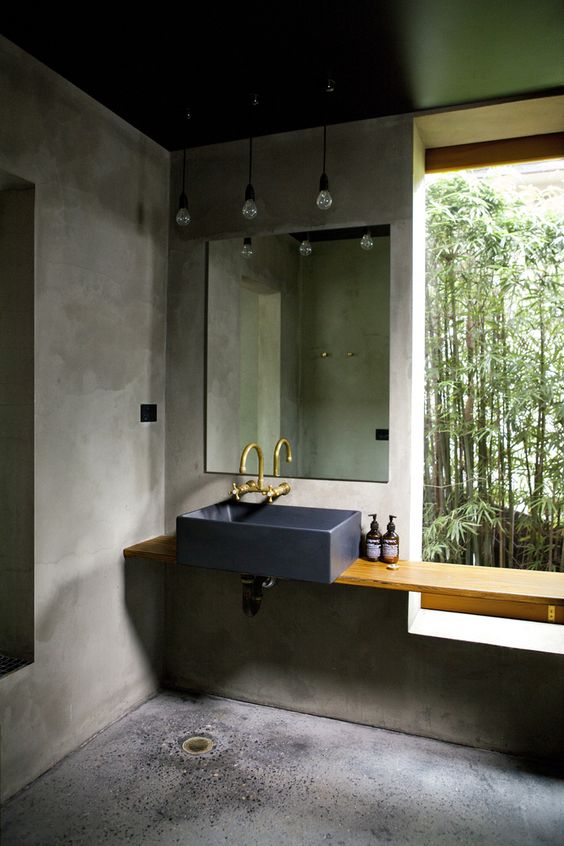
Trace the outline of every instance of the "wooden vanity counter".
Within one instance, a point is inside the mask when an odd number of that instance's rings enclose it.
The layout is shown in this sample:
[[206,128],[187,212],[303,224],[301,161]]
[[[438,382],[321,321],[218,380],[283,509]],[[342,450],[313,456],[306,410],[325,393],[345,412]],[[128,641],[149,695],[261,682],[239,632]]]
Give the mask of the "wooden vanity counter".
[[[557,618],[555,622],[564,622],[564,574],[538,571],[525,571],[488,567],[477,567],[429,562],[401,561],[399,570],[388,570],[385,564],[358,559],[336,580],[335,584],[354,585],[364,587],[419,592],[427,596],[432,594],[454,597],[467,597],[487,601],[498,601],[555,607]],[[125,558],[142,558],[156,560],[171,564],[176,563],[176,537],[172,535],[162,535],[123,549]]]

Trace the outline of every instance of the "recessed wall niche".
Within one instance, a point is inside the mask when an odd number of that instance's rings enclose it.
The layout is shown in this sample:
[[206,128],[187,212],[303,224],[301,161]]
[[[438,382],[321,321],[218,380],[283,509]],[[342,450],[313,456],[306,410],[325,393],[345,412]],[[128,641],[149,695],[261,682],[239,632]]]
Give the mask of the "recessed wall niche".
[[34,642],[34,212],[35,190],[32,184],[16,176],[0,170],[0,512],[2,516],[0,523],[0,677],[33,660]]

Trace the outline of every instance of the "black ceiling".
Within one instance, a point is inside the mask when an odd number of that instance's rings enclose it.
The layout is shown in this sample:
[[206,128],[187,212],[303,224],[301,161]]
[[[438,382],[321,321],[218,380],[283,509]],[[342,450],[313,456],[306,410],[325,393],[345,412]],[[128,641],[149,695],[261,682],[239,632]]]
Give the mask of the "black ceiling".
[[[482,101],[555,93],[563,84],[564,7],[561,0],[363,0],[272,3],[264,0],[230,5],[225,12],[217,3],[153,7],[151,18],[140,13],[126,25],[89,7],[70,7],[63,22],[55,17],[52,5],[43,20],[34,8],[21,15],[4,15],[0,32],[168,149],[180,149],[184,143],[184,109],[191,107],[188,146],[245,138],[249,134],[250,92],[258,92],[261,104],[252,111],[256,134],[267,134],[332,123]],[[328,75],[337,81],[334,94],[323,93]]]

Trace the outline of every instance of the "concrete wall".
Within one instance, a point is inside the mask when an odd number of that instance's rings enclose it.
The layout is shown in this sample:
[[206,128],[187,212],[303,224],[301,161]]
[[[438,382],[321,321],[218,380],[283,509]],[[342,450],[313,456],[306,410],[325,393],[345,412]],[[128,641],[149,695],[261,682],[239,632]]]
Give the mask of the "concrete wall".
[[[335,206],[327,213],[316,208],[321,130],[311,130],[257,139],[255,184],[259,214],[254,227],[263,234],[314,230],[319,227],[390,224],[391,343],[390,366],[395,375],[390,392],[390,474],[388,483],[361,483],[295,479],[291,495],[279,504],[313,504],[319,501],[330,507],[351,506],[367,512],[397,513],[403,555],[417,555],[420,531],[410,538],[411,406],[411,360],[412,150],[412,120],[408,116],[367,121],[332,127],[328,137],[328,166]],[[241,180],[245,179],[245,141],[202,148],[189,154],[192,178],[189,190],[193,220],[188,232],[175,227],[170,238],[167,360],[167,448],[166,525],[172,531],[178,513],[215,501],[229,489],[232,476],[206,476],[203,465],[205,239],[249,235],[240,211]],[[172,185],[176,195],[181,157],[174,158]],[[422,425],[412,435],[419,437]]]
[[[0,704],[2,795],[7,796],[156,689],[161,625],[158,604],[163,584],[162,567],[139,563],[124,571],[123,546],[163,530],[164,462],[164,370],[169,156],[165,151],[7,41],[0,38],[0,167],[36,185],[35,267],[35,663],[0,680]],[[159,423],[142,425],[138,421],[140,402],[159,403]]]
[[34,189],[29,188],[16,190],[0,190],[0,513],[2,517],[0,521],[0,653],[7,656],[30,660],[34,651],[34,367]]
[[[239,577],[235,574],[176,567],[170,573],[169,606],[177,611],[169,616],[167,648],[168,678],[170,685],[361,723],[469,745],[561,760],[564,753],[564,733],[561,716],[564,687],[561,655],[551,655],[414,635],[407,633],[407,593],[338,585],[317,585],[305,582],[280,582],[265,594],[259,615],[250,619],[242,615]],[[177,612],[180,603],[184,603],[184,616]]]
[[[242,615],[239,578],[234,574],[200,571],[175,566],[167,569],[166,679],[174,685],[475,745],[554,758],[564,753],[564,723],[561,718],[564,680],[561,657],[407,634],[407,595],[370,589],[283,582],[266,594],[260,614],[251,621]],[[325,215],[314,207],[319,164],[320,130],[315,130],[257,139],[255,183],[259,213],[255,227],[262,232],[302,231],[321,226],[391,223],[390,290],[390,470],[388,483],[325,482],[318,480],[294,480],[292,494],[272,507],[294,504],[358,508],[366,512],[397,513],[402,557],[420,557],[421,512],[422,388],[423,263],[422,210],[423,147],[408,116],[329,128],[328,169],[335,206]],[[244,236],[239,199],[245,184],[245,143],[234,143],[192,151],[190,166],[193,223],[188,231],[173,230],[169,266],[169,328],[167,342],[167,443],[166,526],[173,532],[176,514],[223,499],[232,477],[205,475],[203,464],[205,238]],[[174,157],[172,179],[174,196],[180,183],[179,156]]]

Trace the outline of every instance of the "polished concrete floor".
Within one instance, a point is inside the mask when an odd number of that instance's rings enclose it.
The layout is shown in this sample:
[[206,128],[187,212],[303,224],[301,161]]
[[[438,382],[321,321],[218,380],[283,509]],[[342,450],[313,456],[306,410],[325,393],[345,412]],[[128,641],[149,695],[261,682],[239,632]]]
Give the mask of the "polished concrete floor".
[[[380,844],[403,846],[527,846],[564,844],[564,774],[517,758],[337,721],[217,698],[186,696],[165,692],[124,717],[6,803],[2,813],[1,846],[59,846],[63,844],[161,844],[253,846],[376,846]],[[182,742],[191,735],[202,735],[216,742],[212,752],[193,757],[182,750]]]

